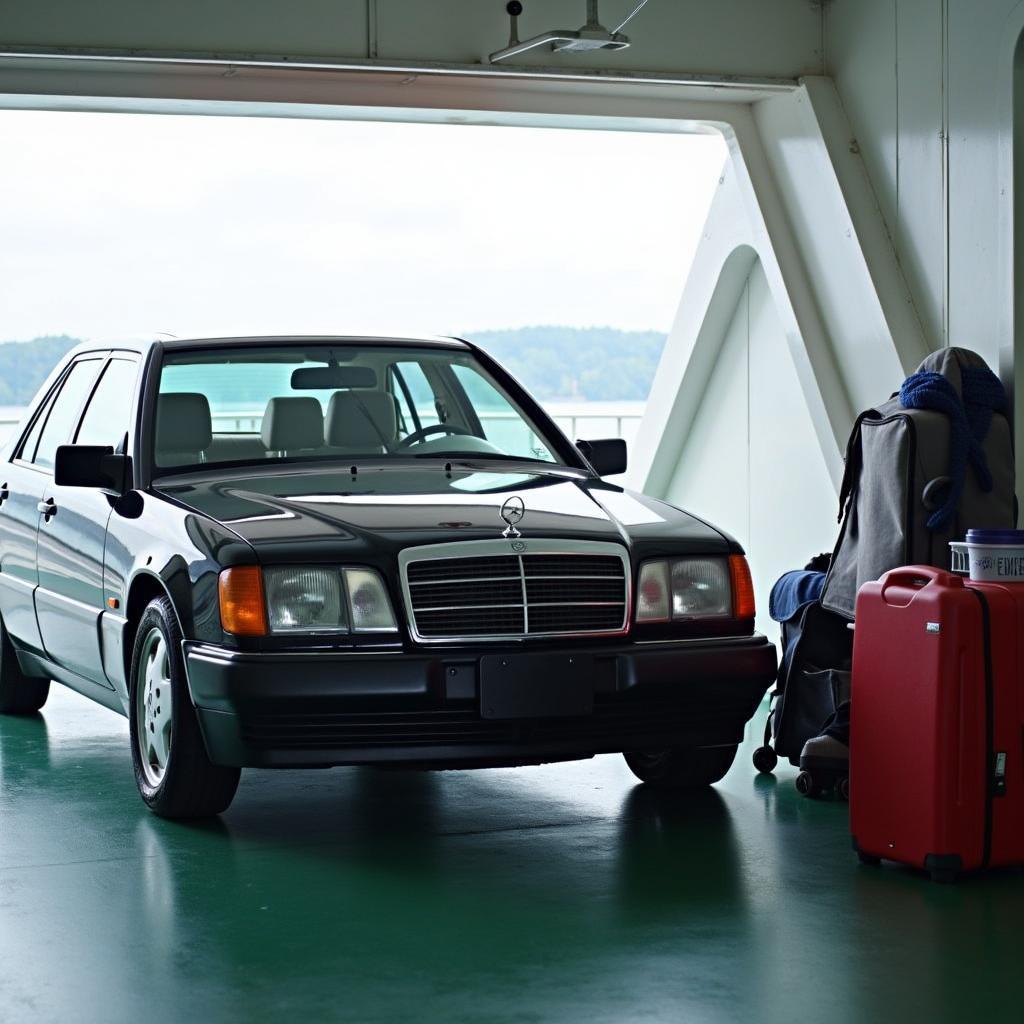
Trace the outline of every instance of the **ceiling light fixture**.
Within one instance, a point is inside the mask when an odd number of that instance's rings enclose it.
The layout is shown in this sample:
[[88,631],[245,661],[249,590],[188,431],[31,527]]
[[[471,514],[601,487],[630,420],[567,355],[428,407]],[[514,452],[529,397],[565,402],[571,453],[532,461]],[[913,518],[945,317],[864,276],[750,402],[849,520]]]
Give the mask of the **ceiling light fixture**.
[[518,32],[518,19],[523,11],[523,4],[517,0],[511,0],[505,6],[510,18],[510,38],[506,47],[489,55],[489,63],[495,63],[515,57],[541,46],[550,45],[551,51],[563,53],[626,49],[630,44],[630,39],[619,32],[649,0],[641,0],[615,30],[609,31],[600,22],[598,12],[598,0],[587,0],[587,21],[579,30],[554,29],[521,41]]

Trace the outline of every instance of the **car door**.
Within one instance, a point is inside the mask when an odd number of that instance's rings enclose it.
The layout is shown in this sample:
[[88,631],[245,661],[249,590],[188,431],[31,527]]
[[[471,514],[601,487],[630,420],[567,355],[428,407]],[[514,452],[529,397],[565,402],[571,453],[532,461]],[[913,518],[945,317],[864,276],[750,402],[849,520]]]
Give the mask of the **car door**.
[[10,461],[3,465],[0,474],[0,611],[9,634],[22,646],[36,652],[43,651],[35,609],[34,594],[38,581],[36,554],[39,507],[51,470],[36,463],[36,454],[43,433],[52,420],[56,430],[60,419],[68,413],[75,418],[102,365],[103,356],[91,354],[72,361],[39,405],[24,435],[14,449]]
[[[99,620],[104,607],[103,574],[105,535],[114,499],[97,488],[56,486],[51,475],[46,482],[40,506],[37,540],[38,587],[36,591],[36,610],[43,648],[48,658],[63,668],[110,688],[102,667]],[[44,428],[35,462],[51,472],[57,445],[70,443],[105,444],[124,452],[139,361],[130,354],[115,353],[105,360],[97,381],[76,411],[52,433]]]

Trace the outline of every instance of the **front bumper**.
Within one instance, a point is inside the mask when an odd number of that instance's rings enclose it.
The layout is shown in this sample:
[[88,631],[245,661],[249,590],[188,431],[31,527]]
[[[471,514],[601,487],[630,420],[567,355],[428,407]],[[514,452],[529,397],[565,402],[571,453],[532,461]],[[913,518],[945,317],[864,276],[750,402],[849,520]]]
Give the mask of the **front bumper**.
[[[214,763],[245,767],[318,767],[368,763],[448,767],[517,765],[583,758],[600,753],[737,743],[776,673],[776,648],[762,636],[718,640],[564,646],[558,654],[585,656],[593,701],[588,713],[532,718],[487,718],[480,702],[480,659],[502,651],[359,652],[243,653],[192,642],[183,644],[190,686],[207,751]],[[513,657],[524,653],[519,649],[504,652]]]

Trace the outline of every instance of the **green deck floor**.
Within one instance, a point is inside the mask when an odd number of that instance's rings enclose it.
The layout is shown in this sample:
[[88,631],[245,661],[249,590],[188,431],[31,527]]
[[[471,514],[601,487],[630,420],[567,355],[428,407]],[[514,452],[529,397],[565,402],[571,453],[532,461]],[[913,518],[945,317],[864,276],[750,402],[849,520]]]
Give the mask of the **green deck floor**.
[[1024,1016],[1024,875],[1012,871],[941,888],[899,867],[860,868],[849,848],[844,805],[812,803],[796,795],[789,767],[775,779],[754,777],[747,747],[722,785],[693,798],[667,798],[637,787],[619,757],[539,768],[446,774],[384,773],[366,769],[245,774],[234,806],[219,822],[201,827],[167,823],[148,814],[133,790],[124,720],[56,686],[42,717],[0,720],[0,1021],[396,1021],[781,1022],[1021,1020]]

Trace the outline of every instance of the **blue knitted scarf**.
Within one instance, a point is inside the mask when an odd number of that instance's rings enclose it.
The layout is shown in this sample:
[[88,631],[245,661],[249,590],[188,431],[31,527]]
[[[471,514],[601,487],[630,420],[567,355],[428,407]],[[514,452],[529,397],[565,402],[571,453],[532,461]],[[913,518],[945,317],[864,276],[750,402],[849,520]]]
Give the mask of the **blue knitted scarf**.
[[908,377],[901,386],[899,397],[901,405],[908,409],[929,409],[944,413],[950,420],[950,440],[949,475],[951,484],[943,504],[927,520],[928,528],[934,530],[948,526],[956,514],[965,484],[968,465],[972,467],[982,491],[992,491],[993,483],[983,446],[994,412],[1005,410],[1007,403],[1006,393],[1000,380],[990,369],[982,368],[962,368],[962,400],[947,377],[935,372],[918,372]]

